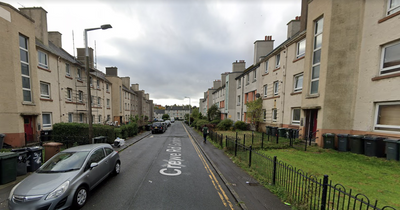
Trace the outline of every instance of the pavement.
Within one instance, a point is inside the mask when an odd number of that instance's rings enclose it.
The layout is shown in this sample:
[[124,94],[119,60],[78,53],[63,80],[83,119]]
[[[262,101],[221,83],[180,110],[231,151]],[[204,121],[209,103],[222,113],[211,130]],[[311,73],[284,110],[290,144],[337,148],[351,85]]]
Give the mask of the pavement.
[[[279,198],[261,185],[243,170],[234,163],[232,161],[223,151],[215,147],[210,143],[203,144],[203,137],[191,128],[185,125],[191,136],[199,146],[211,164],[223,181],[242,209],[247,210],[258,210],[262,209],[273,210],[291,210],[290,206],[285,205]],[[18,176],[16,180],[14,181],[0,186],[0,210],[7,210],[7,199],[12,188],[24,178],[31,174],[29,171],[26,175]],[[125,140],[125,145],[113,149],[121,151],[152,134],[149,130],[134,137]]]

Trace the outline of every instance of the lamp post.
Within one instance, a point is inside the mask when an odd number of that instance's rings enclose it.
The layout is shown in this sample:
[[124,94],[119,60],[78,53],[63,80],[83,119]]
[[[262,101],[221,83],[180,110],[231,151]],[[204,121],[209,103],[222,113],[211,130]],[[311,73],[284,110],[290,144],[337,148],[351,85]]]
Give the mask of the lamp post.
[[106,25],[101,25],[101,26],[97,28],[93,28],[85,29],[84,31],[85,51],[85,66],[87,81],[87,93],[88,97],[87,101],[88,105],[88,114],[89,134],[89,141],[92,141],[93,144],[93,126],[92,109],[91,92],[90,81],[90,77],[89,58],[88,43],[87,32],[89,31],[101,29],[104,30],[111,28],[113,27],[109,24],[104,24]]
[[184,96],[186,97],[184,98],[189,98],[189,118],[188,116],[189,120],[189,127],[190,125],[190,119],[191,105],[191,98],[189,97]]

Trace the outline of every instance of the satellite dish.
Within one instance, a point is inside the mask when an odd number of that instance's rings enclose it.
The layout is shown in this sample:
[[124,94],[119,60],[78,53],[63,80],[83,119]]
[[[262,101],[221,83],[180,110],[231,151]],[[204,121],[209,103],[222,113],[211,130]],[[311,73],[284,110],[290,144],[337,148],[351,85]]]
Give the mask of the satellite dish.
[[260,96],[260,94],[258,92],[256,95],[256,98],[259,98]]

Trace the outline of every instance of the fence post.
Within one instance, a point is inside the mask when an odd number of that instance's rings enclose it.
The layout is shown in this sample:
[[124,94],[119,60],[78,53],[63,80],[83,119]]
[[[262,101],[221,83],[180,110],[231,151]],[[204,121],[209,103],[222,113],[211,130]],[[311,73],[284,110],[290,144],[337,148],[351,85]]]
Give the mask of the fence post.
[[326,208],[327,193],[328,183],[328,175],[324,175],[323,182],[322,196],[321,201],[321,210],[325,210]]
[[236,137],[235,144],[235,158],[237,155],[237,139]]
[[245,142],[246,138],[245,140],[245,135],[244,133],[243,144],[245,147]]
[[221,134],[220,145],[223,149],[223,134]]
[[273,161],[273,165],[274,163],[273,168],[273,172],[272,181],[272,185],[275,185],[276,181],[276,176],[277,162],[277,156],[274,156]]
[[226,134],[226,148],[228,148],[228,138]]
[[276,144],[278,144],[279,138],[279,134],[277,130],[276,135]]
[[252,144],[253,146],[254,138],[254,131],[252,131]]
[[263,149],[263,145],[264,137],[264,133],[262,133],[262,138],[261,149]]
[[249,169],[251,166],[252,152],[252,147],[250,144],[249,151]]

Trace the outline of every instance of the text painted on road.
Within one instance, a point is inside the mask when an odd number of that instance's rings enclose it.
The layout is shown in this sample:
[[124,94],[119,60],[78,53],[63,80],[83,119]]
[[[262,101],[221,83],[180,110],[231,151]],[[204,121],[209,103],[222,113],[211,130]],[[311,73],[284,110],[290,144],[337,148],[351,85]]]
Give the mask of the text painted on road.
[[169,153],[169,159],[164,161],[168,163],[164,165],[165,167],[160,170],[161,175],[172,176],[177,176],[182,174],[181,168],[185,166],[183,165],[182,164],[183,160],[181,156],[182,148],[181,144],[181,140],[177,138],[174,138],[171,144],[168,144],[166,151],[167,152]]

